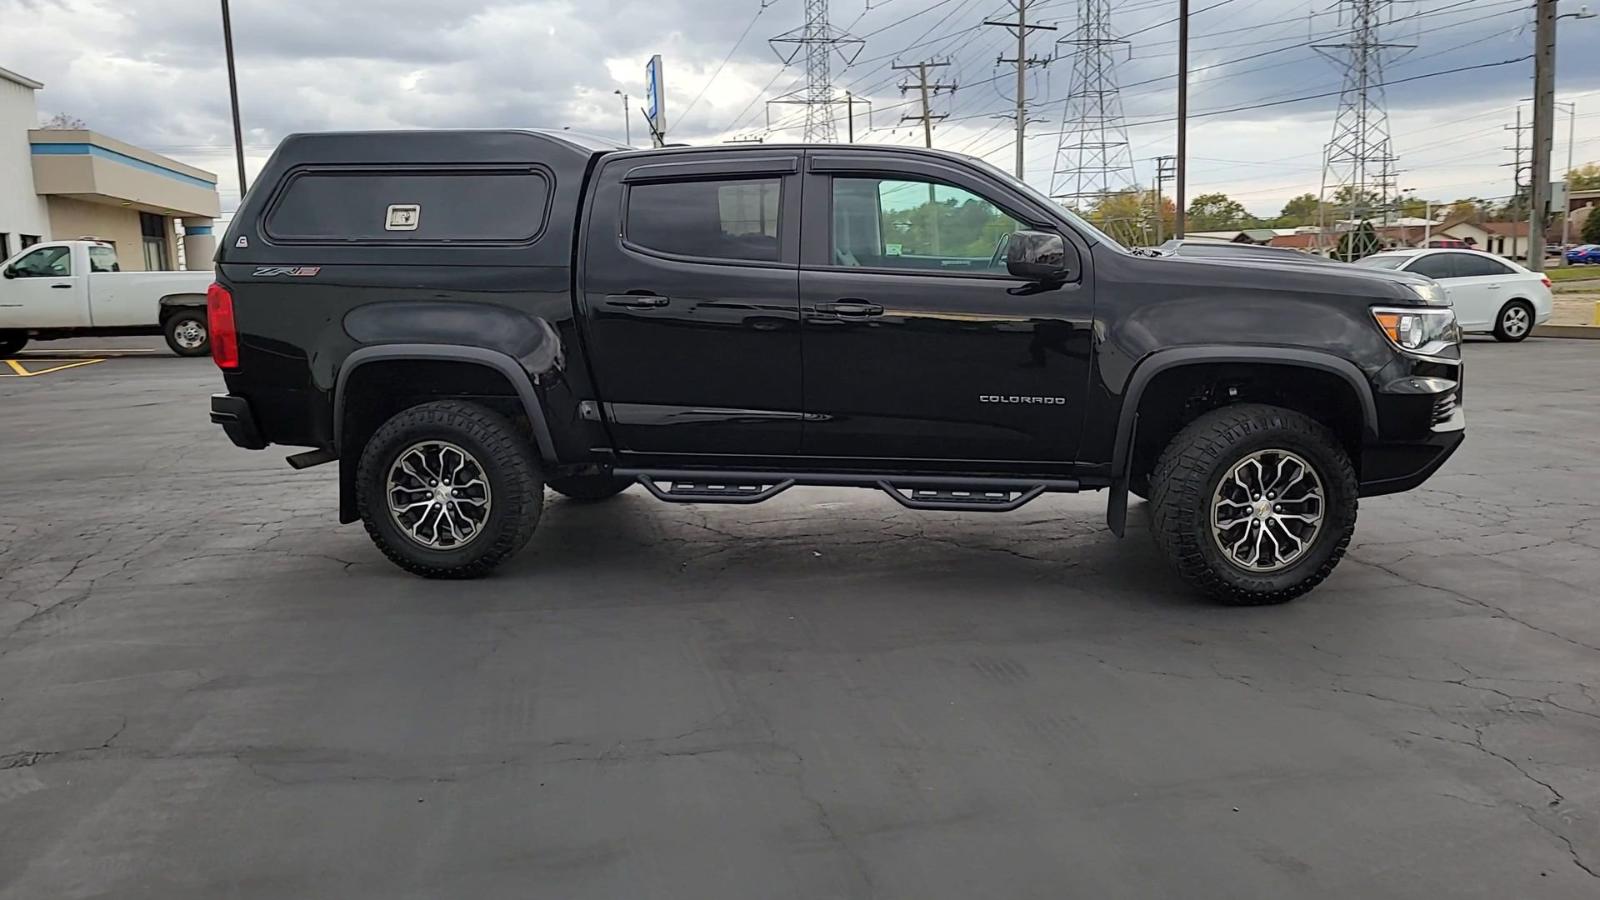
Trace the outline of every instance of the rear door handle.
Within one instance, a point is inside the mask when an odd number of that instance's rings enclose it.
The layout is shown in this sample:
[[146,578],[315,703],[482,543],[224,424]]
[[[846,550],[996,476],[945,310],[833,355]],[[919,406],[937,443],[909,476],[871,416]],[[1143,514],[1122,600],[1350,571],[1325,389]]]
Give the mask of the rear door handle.
[[54,284],[50,286],[53,289],[69,289],[73,286],[70,284]]
[[641,309],[658,308],[668,305],[669,298],[656,295],[607,295],[605,303],[610,306]]
[[850,318],[861,318],[882,315],[885,310],[882,306],[857,299],[848,298],[835,302],[824,302],[815,304],[815,310],[820,313],[835,315]]

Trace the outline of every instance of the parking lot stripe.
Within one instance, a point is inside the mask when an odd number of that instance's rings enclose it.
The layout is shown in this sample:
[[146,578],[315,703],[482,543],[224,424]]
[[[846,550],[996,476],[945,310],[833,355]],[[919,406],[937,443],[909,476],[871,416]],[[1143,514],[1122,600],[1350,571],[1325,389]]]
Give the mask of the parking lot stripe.
[[35,377],[65,370],[90,365],[105,361],[101,359],[94,359],[75,361],[35,371],[31,371],[23,367],[16,359],[4,360],[12,370],[14,374],[8,375],[0,374],[0,377]]

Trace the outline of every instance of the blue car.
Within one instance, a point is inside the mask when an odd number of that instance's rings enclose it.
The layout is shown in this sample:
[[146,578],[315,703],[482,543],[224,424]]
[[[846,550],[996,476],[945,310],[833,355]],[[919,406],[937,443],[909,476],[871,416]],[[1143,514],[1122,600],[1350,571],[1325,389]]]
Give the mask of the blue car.
[[1566,260],[1568,264],[1583,264],[1600,263],[1600,245],[1587,244],[1569,248],[1566,252]]

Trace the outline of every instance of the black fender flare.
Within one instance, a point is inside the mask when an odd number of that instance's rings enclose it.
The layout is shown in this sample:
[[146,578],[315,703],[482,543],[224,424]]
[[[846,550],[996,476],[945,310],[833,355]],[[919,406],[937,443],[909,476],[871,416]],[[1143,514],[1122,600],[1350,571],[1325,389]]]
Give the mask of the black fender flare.
[[202,311],[206,309],[206,296],[202,293],[177,293],[164,295],[158,299],[158,324],[164,326],[168,318],[178,311],[197,308]]
[[1259,346],[1226,346],[1198,345],[1159,350],[1144,357],[1133,370],[1123,391],[1112,457],[1113,479],[1108,500],[1107,525],[1119,538],[1125,531],[1127,499],[1133,459],[1132,449],[1142,394],[1158,374],[1186,365],[1225,363],[1261,363],[1293,366],[1318,370],[1340,376],[1355,391],[1362,408],[1364,436],[1371,441],[1379,435],[1379,420],[1372,386],[1360,369],[1352,362],[1327,352],[1298,348]]
[[481,347],[444,344],[385,344],[359,348],[346,357],[337,374],[334,393],[334,438],[336,451],[343,428],[346,395],[345,390],[349,377],[365,363],[410,359],[417,360],[453,361],[483,366],[496,370],[512,385],[530,422],[541,459],[547,463],[557,462],[553,440],[543,406],[535,390],[528,372],[510,355]]

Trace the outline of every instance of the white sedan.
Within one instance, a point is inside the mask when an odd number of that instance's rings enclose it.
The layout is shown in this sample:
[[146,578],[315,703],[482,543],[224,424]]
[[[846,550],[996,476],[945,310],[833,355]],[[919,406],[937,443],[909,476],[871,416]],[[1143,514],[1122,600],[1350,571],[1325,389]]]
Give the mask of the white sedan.
[[1355,265],[1410,272],[1432,278],[1442,287],[1455,310],[1461,330],[1471,333],[1492,333],[1498,340],[1514,342],[1524,340],[1535,326],[1547,322],[1552,315],[1553,301],[1549,279],[1512,262],[1484,252],[1453,249],[1414,249],[1380,252],[1357,261]]

